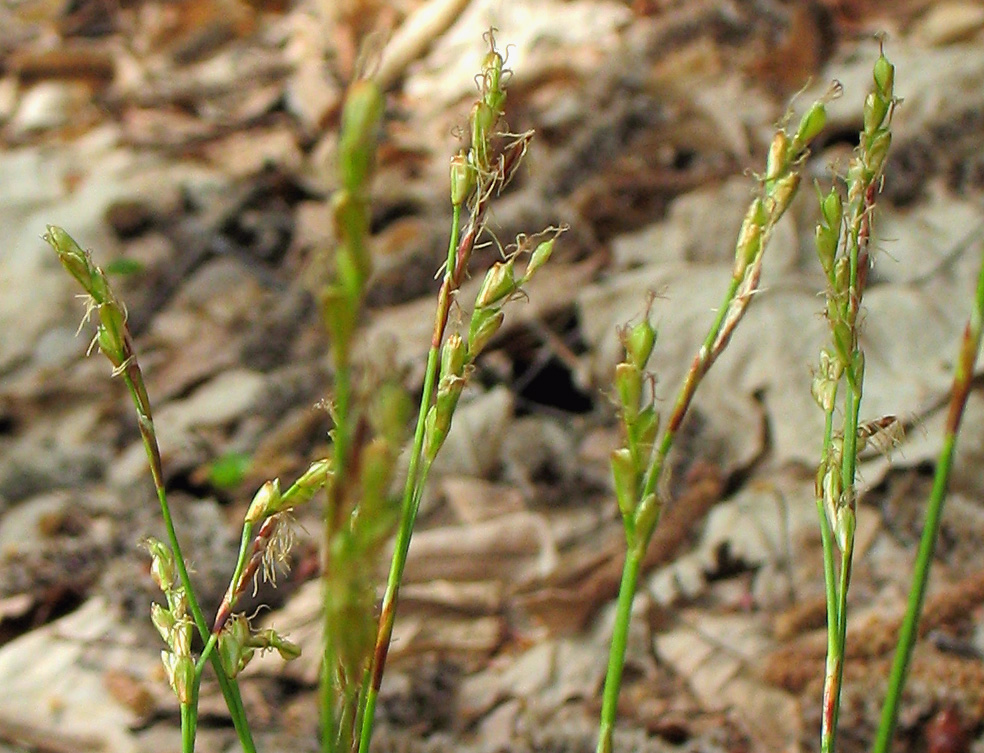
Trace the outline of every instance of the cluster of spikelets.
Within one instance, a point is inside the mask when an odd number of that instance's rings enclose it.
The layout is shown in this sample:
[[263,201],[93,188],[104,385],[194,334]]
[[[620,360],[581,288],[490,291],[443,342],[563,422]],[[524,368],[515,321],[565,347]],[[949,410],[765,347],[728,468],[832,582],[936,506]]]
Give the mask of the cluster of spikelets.
[[625,357],[615,368],[614,396],[625,443],[611,454],[613,483],[627,541],[627,552],[621,583],[603,699],[597,753],[610,753],[632,605],[643,557],[658,524],[667,498],[662,485],[666,460],[700,382],[726,346],[757,291],[761,273],[764,252],[776,226],[793,201],[801,183],[800,171],[812,141],[820,134],[827,121],[826,103],[841,93],[836,83],[805,112],[793,133],[787,131],[789,117],[777,128],[769,147],[765,175],[759,176],[760,190],[746,211],[736,242],[732,276],[716,316],[685,377],[661,434],[661,422],[652,388],[646,390],[646,381],[655,382],[645,371],[658,337],[647,310],[641,321],[620,331]]
[[[500,138],[496,130],[503,114],[509,72],[491,34],[479,78],[480,96],[469,117],[470,145],[452,159],[450,169],[452,228],[402,504],[397,506],[391,493],[409,416],[409,400],[393,375],[384,379],[355,369],[352,362],[356,330],[372,270],[369,190],[385,103],[378,85],[369,78],[353,82],[346,97],[337,156],[339,186],[329,205],[336,231],[326,281],[317,294],[330,339],[335,372],[333,396],[326,404],[333,421],[331,456],[313,463],[285,492],[277,479],[265,483],[253,498],[244,518],[239,555],[225,595],[210,629],[195,595],[170,514],[151,407],[126,323],[126,311],[91,258],[63,229],[50,226],[45,238],[87,294],[87,317],[96,312],[99,323],[94,341],[127,385],[133,399],[167,533],[167,541],[148,540],[153,576],[164,594],[165,604],[154,604],[151,616],[167,647],[162,656],[168,679],[182,706],[183,748],[193,749],[197,710],[197,693],[206,661],[212,661],[244,749],[255,751],[235,679],[257,650],[277,649],[284,658],[296,657],[298,648],[272,630],[255,631],[235,608],[243,593],[258,575],[272,576],[275,564],[286,559],[290,541],[288,521],[292,512],[324,489],[323,580],[324,632],[320,702],[323,750],[348,750],[371,739],[374,704],[391,636],[397,596],[410,538],[428,472],[449,432],[457,403],[478,356],[500,330],[508,303],[523,296],[523,287],[549,259],[558,229],[519,238],[504,259],[489,270],[475,300],[465,335],[447,330],[473,251],[484,230],[491,201],[509,183],[526,152],[532,132]],[[374,620],[374,567],[397,524],[398,538],[380,621]],[[196,629],[205,645],[197,660],[192,654],[192,639]],[[527,257],[521,272],[516,263]]]
[[[401,504],[392,492],[411,407],[397,382],[355,369],[352,363],[356,331],[371,274],[369,189],[385,102],[371,78],[352,83],[344,106],[338,152],[339,187],[330,204],[336,233],[326,282],[318,292],[335,366],[333,398],[326,403],[333,422],[331,456],[314,462],[285,492],[276,478],[260,487],[245,514],[238,558],[226,592],[210,629],[197,601],[171,520],[150,404],[126,322],[126,312],[103,273],[64,230],[49,226],[45,238],[87,294],[86,317],[97,314],[96,344],[125,382],[134,402],[168,539],[148,539],[152,576],[165,598],[151,607],[152,620],[167,647],[161,654],[167,678],[181,705],[183,752],[194,750],[198,691],[206,661],[211,661],[245,752],[256,753],[235,678],[258,651],[275,650],[286,660],[298,656],[299,648],[272,629],[254,630],[245,615],[234,611],[240,598],[259,573],[269,578],[288,555],[290,514],[324,491],[323,576],[324,629],[320,700],[323,751],[369,751],[376,702],[390,642],[401,580],[418,508],[430,468],[450,433],[454,413],[477,358],[501,329],[507,307],[551,256],[558,228],[520,238],[486,274],[464,329],[448,326],[473,251],[486,225],[490,201],[508,184],[526,152],[532,133],[499,137],[508,71],[491,35],[479,78],[480,96],[469,117],[470,146],[452,158],[450,170],[451,232]],[[882,53],[874,66],[873,86],[864,103],[861,139],[842,183],[821,196],[815,248],[827,281],[826,311],[831,344],[821,352],[811,391],[826,417],[823,450],[815,484],[824,548],[830,638],[823,701],[822,751],[833,753],[843,667],[847,601],[856,513],[855,470],[858,454],[867,443],[884,450],[899,439],[900,425],[893,415],[859,424],[865,357],[859,345],[859,314],[870,261],[871,216],[890,144],[895,69]],[[764,249],[800,187],[800,170],[810,145],[826,124],[826,104],[841,91],[836,84],[808,109],[792,133],[781,123],[770,144],[765,171],[739,230],[731,279],[716,317],[692,362],[663,426],[647,368],[658,337],[649,312],[619,333],[626,355],[614,373],[614,399],[624,442],[611,455],[614,488],[625,531],[627,548],[603,697],[597,752],[610,753],[633,599],[643,558],[666,502],[665,463],[699,384],[725,347],[759,287]],[[912,643],[955,440],[984,326],[984,266],[975,311],[964,337],[948,423],[942,482],[934,485],[934,518],[928,522],[905,638],[901,639],[876,750],[887,749]],[[396,542],[379,618],[375,620],[375,569],[395,528]],[[834,544],[841,551],[840,582],[835,584]],[[191,647],[196,630],[205,644],[196,659]],[[834,428],[839,399],[842,424]]]
[[[846,200],[838,183],[820,197],[820,220],[815,233],[816,252],[827,283],[825,314],[830,333],[830,345],[821,350],[819,364],[810,389],[825,418],[822,453],[816,477],[816,495],[823,544],[825,583],[828,612],[828,644],[822,704],[821,749],[826,753],[834,750],[842,684],[847,624],[847,595],[851,576],[857,509],[856,470],[859,453],[868,443],[886,452],[901,436],[901,423],[892,415],[864,423],[859,422],[865,367],[864,354],[859,341],[861,303],[872,261],[869,249],[872,215],[891,141],[891,118],[898,101],[894,94],[894,67],[882,52],[873,67],[873,85],[863,105],[863,128],[844,180]],[[834,546],[841,552],[838,575]],[[834,426],[839,401],[840,426]]]
[[[874,87],[867,96],[863,108],[863,128],[858,149],[848,167],[846,182],[846,204],[837,185],[820,198],[821,220],[816,229],[815,242],[818,257],[827,280],[826,314],[831,336],[831,346],[822,350],[812,386],[813,397],[828,418],[834,412],[839,385],[844,378],[849,401],[845,415],[848,422],[841,430],[829,436],[818,473],[818,494],[823,500],[826,515],[841,550],[847,548],[853,535],[855,510],[853,479],[845,476],[844,469],[855,464],[859,428],[857,418],[864,373],[864,355],[858,344],[858,317],[870,262],[868,246],[872,211],[891,141],[891,116],[897,101],[894,95],[894,67],[882,53],[876,62],[873,72]],[[886,432],[892,430],[896,424],[881,422]],[[861,431],[862,439],[873,432]]]

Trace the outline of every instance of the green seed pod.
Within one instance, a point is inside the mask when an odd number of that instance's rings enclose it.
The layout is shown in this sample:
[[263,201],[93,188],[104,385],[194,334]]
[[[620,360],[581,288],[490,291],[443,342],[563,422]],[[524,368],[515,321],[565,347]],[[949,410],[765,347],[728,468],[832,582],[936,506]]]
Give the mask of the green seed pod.
[[347,93],[342,118],[341,133],[338,150],[338,160],[342,186],[349,191],[358,194],[363,192],[371,172],[375,156],[378,131],[384,108],[384,99],[381,91],[375,81],[365,79],[354,82]]
[[118,321],[113,315],[113,311],[110,304],[104,304],[100,306],[100,318],[103,323],[98,327],[96,340],[100,350],[112,364],[115,369],[120,369],[128,359],[128,350],[125,337],[125,326],[122,322],[122,313]]
[[882,126],[889,109],[890,101],[884,98],[876,92],[869,92],[865,100],[863,108],[863,129],[866,134],[872,134]]
[[485,101],[479,101],[474,104],[470,117],[472,142],[471,146],[475,164],[481,173],[486,173],[489,168],[489,145],[493,134],[493,130],[498,117],[491,107]]
[[867,167],[872,177],[879,175],[882,171],[891,145],[892,137],[892,132],[888,130],[884,130],[877,133],[871,141],[866,153],[866,157]]
[[829,282],[833,283],[833,267],[839,240],[838,235],[831,229],[826,227],[822,224],[817,224],[815,231],[815,244],[818,256],[821,266],[827,277]]
[[196,674],[194,661],[189,656],[177,655],[167,651],[161,651],[161,658],[168,682],[181,704],[188,704],[193,700]]
[[836,510],[833,526],[836,541],[841,551],[846,552],[853,548],[856,525],[856,515],[853,502],[853,495],[846,494],[842,497],[849,497],[849,500],[842,499]]
[[471,362],[481,353],[501,327],[504,320],[504,313],[501,308],[476,308],[471,319],[468,337],[468,358]]
[[177,570],[172,552],[164,543],[150,536],[143,544],[151,556],[151,576],[162,592],[166,593],[171,590],[178,579]]
[[441,357],[440,378],[442,382],[450,378],[462,377],[467,360],[467,350],[464,341],[458,333],[452,333],[445,342],[442,349]]
[[503,70],[504,62],[503,58],[495,49],[491,49],[484,57],[481,65],[483,80],[483,87],[490,92],[501,92],[501,75]]
[[278,510],[282,500],[278,478],[264,483],[254,496],[247,510],[244,521],[255,525],[261,522]]
[[522,279],[523,285],[530,280],[537,270],[547,262],[552,254],[556,237],[554,237],[537,245],[531,256]]
[[624,345],[628,359],[639,371],[644,370],[651,356],[657,337],[657,331],[647,318],[630,328],[624,337]]
[[627,448],[619,448],[612,452],[610,461],[611,463],[613,483],[618,506],[623,519],[631,522],[638,500],[639,472],[633,459],[631,451]]
[[644,463],[649,457],[656,440],[660,424],[660,415],[651,404],[641,409],[629,432],[630,444],[636,453],[637,457],[642,458]]
[[484,101],[495,115],[497,121],[504,111],[504,108],[507,95],[504,89],[494,89],[487,92],[484,97]]
[[511,259],[505,262],[497,262],[488,271],[476,300],[475,308],[485,308],[497,303],[508,297],[518,289],[518,285],[515,279],[514,260]]
[[482,100],[494,114],[496,119],[503,113],[506,97],[506,93],[502,86],[502,74],[504,67],[504,60],[498,52],[493,49],[483,58],[482,71]]
[[836,260],[834,270],[834,288],[836,292],[846,294],[850,285],[850,261],[847,257],[843,256]]
[[799,187],[800,179],[800,174],[797,172],[791,172],[782,177],[776,182],[770,195],[772,205],[769,209],[770,221],[773,225],[779,220],[788,208]]
[[737,238],[733,274],[734,279],[741,279],[748,265],[753,262],[761,249],[762,235],[762,229],[767,218],[765,206],[761,198],[757,197],[748,208]]
[[873,71],[873,79],[878,92],[885,100],[893,98],[895,66],[882,54],[876,61]]
[[852,380],[855,384],[859,384],[863,382],[865,367],[865,357],[863,351],[858,350],[850,362],[852,372],[853,370]]
[[626,425],[631,425],[639,413],[642,394],[642,373],[633,363],[623,362],[616,366],[614,381],[617,396],[620,404],[623,420]]
[[452,157],[450,171],[450,191],[452,205],[456,207],[463,205],[476,187],[475,168],[469,165],[465,154],[460,153]]
[[177,619],[171,631],[169,645],[172,651],[179,656],[190,656],[192,639],[194,634],[194,623],[188,616]]
[[93,267],[89,256],[63,228],[49,224],[43,238],[57,254],[61,263],[70,274],[91,294],[90,288]]
[[827,120],[827,114],[825,106],[823,102],[817,100],[803,116],[799,124],[794,141],[797,149],[801,149],[811,142],[825,127]]
[[166,644],[170,645],[171,635],[176,623],[176,619],[172,612],[155,602],[151,604],[151,618],[152,622]]
[[843,204],[839,193],[836,188],[832,188],[829,193],[821,198],[821,211],[824,221],[829,228],[839,230],[841,224],[843,213]]
[[447,436],[450,425],[438,424],[438,414],[436,406],[432,405],[428,411],[425,420],[425,427],[423,449],[423,457],[432,462],[436,457]]
[[832,338],[837,357],[845,367],[851,362],[851,355],[854,349],[854,338],[851,329],[847,323],[843,321],[838,321],[832,324]]
[[253,650],[249,645],[251,638],[251,634],[248,622],[243,614],[232,615],[220,633],[217,644],[217,650],[223,670],[229,678],[233,678],[239,674],[252,657]]
[[277,650],[281,657],[286,661],[292,660],[298,658],[301,654],[301,650],[299,646],[291,641],[282,637],[272,628],[267,628],[259,633],[251,639],[251,647],[262,650],[271,649]]
[[634,543],[644,546],[648,543],[659,520],[662,509],[662,505],[656,494],[650,494],[640,502],[635,511],[635,520],[636,542],[630,542],[630,546]]
[[316,490],[325,485],[332,474],[332,465],[330,460],[326,458],[312,462],[309,467],[295,482],[291,487],[307,490]]
[[836,393],[837,384],[836,380],[831,380],[827,374],[821,369],[814,374],[811,385],[811,393],[819,407],[826,412],[833,410]]

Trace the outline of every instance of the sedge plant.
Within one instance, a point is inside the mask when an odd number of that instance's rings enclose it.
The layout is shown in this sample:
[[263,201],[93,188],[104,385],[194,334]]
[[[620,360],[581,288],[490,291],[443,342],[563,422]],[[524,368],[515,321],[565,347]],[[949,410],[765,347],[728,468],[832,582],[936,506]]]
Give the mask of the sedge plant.
[[368,753],[372,737],[376,704],[394,628],[399,593],[415,522],[429,472],[450,430],[453,415],[475,361],[503,325],[505,306],[524,295],[523,287],[550,258],[559,229],[550,228],[532,236],[520,236],[503,259],[489,269],[473,304],[467,328],[458,333],[450,324],[458,293],[467,276],[472,253],[484,230],[493,198],[510,182],[527,151],[533,133],[497,134],[496,129],[503,116],[509,71],[491,32],[486,35],[489,47],[478,76],[480,98],[473,105],[469,119],[470,146],[453,157],[450,168],[451,225],[447,255],[442,274],[419,407],[400,506],[399,523],[372,651],[356,719],[361,725],[357,751]]
[[627,547],[620,584],[603,693],[597,753],[611,753],[618,699],[625,660],[632,606],[645,554],[667,500],[664,478],[667,458],[700,383],[726,346],[757,291],[764,253],[775,227],[799,189],[801,168],[809,147],[826,123],[826,103],[841,92],[836,83],[806,111],[794,132],[787,131],[786,123],[781,124],[770,143],[765,174],[759,178],[759,190],[746,212],[737,238],[732,276],[718,311],[683,381],[663,430],[652,390],[646,391],[646,368],[658,337],[647,310],[642,321],[620,332],[626,358],[615,369],[614,394],[624,443],[611,454],[612,477],[618,506],[622,518]]
[[[509,72],[490,32],[486,37],[489,47],[478,76],[480,98],[472,107],[469,122],[470,146],[452,158],[450,168],[451,230],[403,491],[398,502],[390,495],[406,411],[405,396],[396,385],[356,390],[352,355],[360,309],[371,274],[372,260],[369,248],[369,188],[377,136],[384,108],[382,92],[370,78],[352,84],[343,116],[338,159],[340,188],[332,200],[337,239],[329,281],[319,296],[330,339],[336,379],[329,409],[332,417],[332,476],[327,485],[323,543],[323,589],[324,633],[319,696],[322,753],[368,750],[372,735],[376,705],[394,625],[398,596],[415,520],[429,471],[448,435],[457,404],[477,358],[503,324],[505,306],[523,295],[522,288],[550,257],[558,230],[549,229],[533,236],[520,236],[505,258],[491,267],[472,306],[468,329],[458,332],[454,326],[458,291],[467,277],[471,255],[485,228],[492,200],[509,182],[524,157],[533,133],[510,135],[496,133],[506,99],[505,84]],[[374,567],[396,526],[394,549],[378,622],[375,618]]]
[[[323,632],[319,689],[320,747],[326,753],[368,750],[376,702],[392,632],[399,589],[415,519],[428,474],[450,430],[453,415],[475,361],[503,325],[506,306],[525,295],[523,287],[550,258],[559,229],[520,237],[488,272],[471,308],[467,326],[458,331],[458,291],[467,277],[470,258],[485,229],[491,203],[516,173],[533,135],[497,133],[502,118],[508,69],[491,32],[478,80],[480,97],[470,112],[470,146],[450,160],[451,229],[420,402],[402,496],[392,494],[411,410],[408,397],[392,376],[382,377],[354,359],[357,329],[372,270],[369,191],[385,104],[381,89],[370,77],[354,81],[345,97],[338,151],[338,188],[330,203],[336,239],[318,300],[330,341],[335,380],[327,406],[332,422],[330,456],[317,460],[285,491],[277,478],[262,484],[244,515],[239,552],[225,596],[209,624],[195,591],[172,518],[150,402],[128,328],[126,310],[92,257],[61,228],[50,226],[44,237],[87,295],[86,317],[97,314],[96,344],[125,383],[132,398],[162,516],[167,541],[148,539],[152,577],[163,592],[164,603],[152,605],[151,616],[166,645],[161,661],[180,706],[182,753],[193,752],[198,720],[198,696],[205,666],[211,664],[244,752],[256,750],[236,678],[257,651],[276,650],[285,660],[298,656],[299,648],[272,629],[254,630],[247,616],[235,610],[241,596],[258,575],[269,578],[288,557],[291,513],[323,492],[322,578]],[[375,619],[375,567],[395,529],[396,543],[380,616]],[[196,656],[193,645],[196,632],[203,646]]]
[[[256,750],[236,678],[257,651],[276,650],[284,659],[296,658],[300,649],[272,629],[256,630],[236,605],[256,576],[270,577],[289,554],[291,513],[320,495],[324,501],[322,539],[323,636],[318,701],[323,753],[369,753],[377,699],[385,668],[410,541],[428,474],[449,432],[457,404],[477,358],[503,325],[505,309],[550,257],[559,229],[521,237],[488,272],[461,328],[457,298],[494,197],[509,183],[525,154],[532,134],[498,134],[509,71],[490,31],[479,77],[479,97],[469,117],[470,145],[452,158],[450,168],[451,225],[424,378],[401,494],[393,494],[411,409],[403,387],[354,359],[357,330],[372,271],[369,190],[386,102],[371,77],[354,81],[346,97],[338,150],[338,189],[330,203],[337,238],[318,298],[331,345],[335,381],[327,407],[333,423],[330,455],[316,461],[284,491],[277,478],[262,484],[244,515],[239,551],[225,595],[209,624],[190,578],[169,505],[150,401],[127,325],[126,310],[91,257],[61,228],[50,226],[44,237],[86,293],[86,317],[97,315],[94,342],[124,382],[133,402],[162,517],[166,539],[148,539],[152,575],[165,600],[152,606],[151,617],[165,644],[161,661],[180,706],[182,753],[194,751],[200,686],[207,664],[212,667],[243,751]],[[828,650],[822,706],[821,750],[835,752],[857,498],[855,481],[858,451],[897,430],[895,417],[859,422],[865,362],[859,339],[859,314],[868,271],[872,213],[891,139],[891,119],[895,107],[894,68],[882,53],[874,65],[873,87],[864,104],[864,129],[844,182],[820,197],[821,220],[816,232],[816,249],[827,281],[826,311],[832,343],[822,351],[812,391],[826,418],[817,487],[828,611]],[[613,481],[627,545],[604,687],[597,752],[611,753],[632,605],[644,557],[665,505],[667,459],[700,383],[726,346],[758,289],[764,252],[775,227],[798,191],[803,160],[826,121],[826,103],[841,92],[836,84],[808,109],[793,132],[784,120],[772,138],[764,174],[739,230],[730,284],[662,426],[646,369],[658,338],[649,316],[619,332],[626,355],[615,371],[614,395],[624,442],[611,455]],[[932,491],[912,588],[874,751],[886,753],[892,740],[902,687],[916,634],[956,440],[984,330],[984,269],[982,265],[974,308],[959,354],[942,453]],[[394,531],[395,543],[378,619],[374,572]]]
[[882,52],[873,67],[873,87],[865,99],[859,145],[847,168],[845,200],[837,185],[820,198],[821,219],[815,234],[816,251],[827,282],[825,315],[830,329],[830,344],[821,351],[819,365],[813,378],[812,394],[824,413],[823,445],[816,480],[816,493],[823,549],[828,639],[821,717],[821,751],[828,753],[835,751],[847,625],[847,599],[852,567],[857,498],[856,474],[858,454],[870,438],[894,436],[898,429],[898,421],[893,415],[865,423],[859,421],[864,379],[864,354],[859,336],[861,304],[871,262],[869,246],[873,210],[891,140],[891,119],[897,101],[894,95],[894,67]]
[[935,471],[914,568],[913,579],[888,682],[888,687],[873,747],[873,753],[888,753],[894,736],[902,693],[917,634],[931,566],[940,529],[941,520],[960,427],[969,395],[975,368],[980,353],[984,328],[984,259],[982,259],[972,311],[964,330],[955,365],[953,382],[945,421],[943,442]]
[[[94,264],[88,251],[81,248],[62,228],[50,226],[43,238],[52,246],[63,266],[81,284],[86,296],[86,318],[95,313],[98,320],[94,343],[113,365],[113,375],[122,378],[131,396],[160,508],[167,542],[152,537],[145,544],[151,556],[151,574],[165,596],[165,605],[153,604],[151,618],[167,647],[161,654],[167,678],[180,703],[182,753],[190,753],[194,748],[198,714],[198,693],[206,663],[212,665],[242,748],[248,753],[256,750],[236,680],[237,676],[257,650],[276,650],[287,659],[297,656],[298,648],[271,629],[255,631],[245,616],[234,612],[235,605],[259,569],[268,574],[285,553],[288,516],[293,508],[310,500],[332,474],[327,459],[316,462],[282,494],[277,479],[266,483],[256,495],[244,520],[240,550],[229,587],[211,626],[202,611],[178,538],[166,492],[162,462],[150,401],[126,321],[126,310],[113,291],[103,270]],[[193,635],[197,632],[204,646],[196,659],[192,651]]]
[[[821,220],[816,229],[816,249],[827,280],[826,313],[832,343],[822,350],[812,392],[825,417],[822,454],[815,485],[823,548],[827,611],[828,643],[821,712],[821,752],[835,752],[844,664],[848,603],[858,496],[855,480],[858,455],[869,443],[884,451],[900,440],[901,424],[894,415],[859,423],[864,380],[864,355],[859,339],[859,313],[871,260],[869,248],[873,210],[891,140],[891,118],[899,101],[894,94],[895,69],[882,51],[873,68],[873,85],[865,100],[859,145],[847,171],[844,201],[837,186],[820,197]],[[874,753],[887,753],[893,739],[901,697],[917,634],[955,451],[956,442],[984,332],[984,264],[982,260],[971,316],[965,328],[956,361],[943,439],[916,558],[907,607],[900,631],[873,748]],[[833,425],[839,396],[840,400],[839,426]]]

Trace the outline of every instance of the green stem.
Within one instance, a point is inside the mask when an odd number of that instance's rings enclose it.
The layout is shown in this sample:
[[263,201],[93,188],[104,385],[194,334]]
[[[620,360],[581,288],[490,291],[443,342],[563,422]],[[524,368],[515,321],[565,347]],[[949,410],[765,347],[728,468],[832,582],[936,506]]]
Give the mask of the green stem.
[[668,422],[656,451],[654,460],[647,472],[640,499],[644,499],[655,492],[666,459],[698,386],[718,354],[713,350],[730,307],[742,280],[732,278],[722,305],[718,309],[716,317],[693,361],[678,395]]
[[825,592],[827,612],[828,644],[828,655],[836,650],[837,646],[838,604],[836,575],[834,561],[834,550],[836,545],[833,538],[833,533],[824,508],[822,500],[818,500],[817,504],[820,517],[821,539],[823,551]]
[[461,207],[456,205],[453,209],[448,255],[428,357],[406,481],[401,504],[401,517],[381,608],[376,642],[371,667],[370,682],[361,711],[361,727],[359,753],[368,753],[373,731],[375,710],[395,621],[396,606],[416,517],[421,491],[429,466],[420,467],[427,415],[437,380],[440,355],[451,299],[452,280],[456,278],[460,229]]
[[396,537],[391,565],[381,606],[379,625],[373,659],[370,686],[365,698],[360,739],[359,753],[368,753],[372,736],[376,703],[394,626],[396,606],[416,516],[415,504],[418,470],[422,453],[426,415],[429,408],[436,378],[439,355],[439,346],[432,346],[429,352],[422,395],[402,504],[400,525]]
[[196,678],[200,680],[204,670],[205,664],[210,658],[217,643],[218,635],[217,633],[212,633],[209,637],[197,662],[196,663]]
[[931,494],[917,556],[906,614],[900,630],[898,642],[888,682],[888,688],[872,753],[886,753],[892,740],[897,720],[898,708],[918,630],[918,625],[935,548],[948,483],[956,437],[949,434],[945,439]]
[[627,550],[620,585],[608,665],[604,687],[597,753],[611,753],[613,746],[613,737],[618,701],[625,661],[631,617],[632,608],[642,561],[645,551],[645,546],[634,545]]
[[[168,540],[195,625],[203,641],[208,641],[210,632],[199,604],[183,557],[166,496],[161,465],[161,456],[149,407],[149,402],[140,373],[134,364],[133,371],[129,369],[122,374],[137,411],[138,424],[149,463]],[[210,658],[239,739],[246,753],[256,753],[255,747],[246,717],[237,685],[225,675],[217,656],[213,653]]]
[[955,372],[942,449],[936,470],[917,556],[912,584],[889,679],[888,688],[872,753],[887,753],[894,736],[900,700],[918,631],[918,626],[939,530],[959,431],[984,330],[984,260],[979,273],[974,307],[964,333]]
[[332,641],[326,636],[324,643],[325,648],[323,653],[319,691],[320,720],[322,728],[321,742],[324,753],[335,753],[338,749],[335,733],[338,728],[334,705],[334,697],[332,693],[334,678],[334,652],[332,648]]
[[180,704],[181,733],[182,741],[182,753],[193,753],[195,744],[196,726],[196,721],[195,704],[193,702]]

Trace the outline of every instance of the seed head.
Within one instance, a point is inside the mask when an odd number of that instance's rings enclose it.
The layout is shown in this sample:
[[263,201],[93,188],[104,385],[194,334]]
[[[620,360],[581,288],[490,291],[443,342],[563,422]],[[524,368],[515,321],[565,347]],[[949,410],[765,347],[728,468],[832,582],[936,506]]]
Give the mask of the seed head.
[[614,381],[616,392],[618,398],[623,419],[627,424],[631,424],[638,414],[642,395],[642,371],[632,363],[622,362],[616,366]]
[[827,114],[824,102],[817,100],[801,118],[794,141],[797,146],[801,148],[806,146],[822,131],[826,124],[827,120]]
[[262,521],[275,512],[281,501],[281,494],[278,478],[264,483],[254,496],[245,516],[245,522],[256,524]]
[[625,521],[631,521],[638,501],[638,488],[639,474],[637,466],[631,452],[628,448],[620,448],[613,451],[610,458],[613,481],[618,507]]
[[467,362],[467,349],[461,336],[457,333],[452,333],[445,342],[442,351],[440,373],[440,377],[442,381],[453,378],[459,378],[463,375],[465,366]]
[[501,308],[476,308],[473,313],[469,329],[468,340],[468,360],[473,360],[481,353],[501,327],[504,320],[504,313]]
[[465,203],[474,190],[476,185],[475,168],[469,164],[465,154],[460,153],[452,157],[450,171],[451,201],[454,206],[460,206]]
[[515,278],[514,259],[510,258],[508,261],[495,263],[488,271],[476,300],[476,308],[483,308],[488,307],[501,301],[516,292],[518,285]]
[[194,691],[196,675],[194,662],[189,655],[180,655],[164,650],[161,654],[162,661],[169,684],[176,695],[180,704],[187,704],[191,702],[194,696]]
[[892,99],[894,92],[894,82],[895,66],[881,53],[874,66],[873,73],[873,77],[877,92],[885,99]]
[[766,172],[765,178],[767,182],[775,181],[785,170],[788,164],[789,144],[789,139],[787,134],[784,129],[779,129],[775,133],[768,152]]
[[752,263],[762,249],[762,230],[767,219],[767,214],[763,200],[757,197],[749,207],[742,224],[736,244],[735,259],[733,275],[736,280],[742,278],[748,265]]
[[162,592],[166,593],[172,590],[178,579],[177,570],[173,555],[169,547],[156,538],[150,537],[145,540],[144,545],[151,556],[151,576]]
[[657,332],[650,322],[647,317],[637,324],[631,327],[624,336],[624,345],[628,359],[639,371],[645,369],[653,350],[657,337]]
[[522,279],[524,284],[530,280],[537,270],[547,262],[552,254],[554,247],[556,236],[555,236],[546,241],[539,243],[531,255]]
[[869,92],[865,100],[863,108],[863,128],[865,133],[872,134],[882,126],[890,106],[890,100],[886,99],[876,92]]

